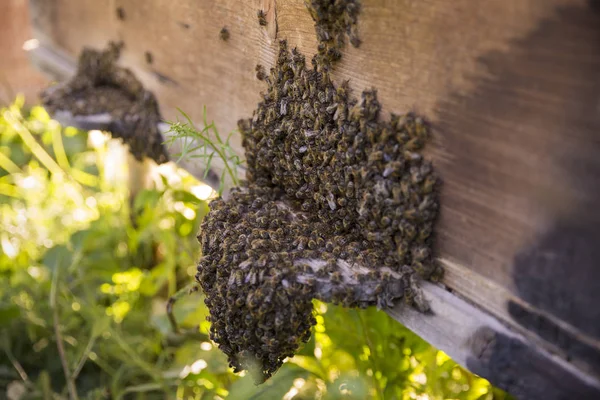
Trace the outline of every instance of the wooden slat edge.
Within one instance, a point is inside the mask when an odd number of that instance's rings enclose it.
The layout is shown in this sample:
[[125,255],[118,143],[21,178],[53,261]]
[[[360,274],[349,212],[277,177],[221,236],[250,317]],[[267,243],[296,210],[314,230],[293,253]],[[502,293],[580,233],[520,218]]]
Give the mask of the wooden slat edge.
[[409,328],[431,344],[445,352],[457,362],[471,371],[480,375],[519,398],[528,399],[552,399],[593,398],[600,395],[600,382],[597,378],[587,374],[561,358],[546,351],[524,336],[505,326],[495,318],[438,285],[423,281],[422,288],[431,305],[432,314],[424,315],[413,309],[400,305],[388,311],[389,315]]
[[547,349],[553,353],[558,354],[564,359],[593,375],[598,375],[593,370],[593,366],[567,353],[561,348],[530,330],[522,326],[509,312],[509,304],[516,304],[524,310],[538,318],[546,320],[556,328],[557,333],[564,336],[560,341],[565,341],[567,336],[581,343],[591,350],[600,353],[600,341],[568,323],[528,303],[499,285],[475,272],[447,259],[441,258],[440,262],[444,268],[444,284],[457,294],[461,296],[498,319],[515,331],[521,334],[540,346]]

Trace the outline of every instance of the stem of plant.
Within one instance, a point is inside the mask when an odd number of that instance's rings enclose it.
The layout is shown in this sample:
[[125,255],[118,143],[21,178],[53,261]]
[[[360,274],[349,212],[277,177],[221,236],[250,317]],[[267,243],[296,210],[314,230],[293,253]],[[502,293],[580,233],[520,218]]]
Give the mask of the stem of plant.
[[50,304],[53,311],[53,324],[56,340],[57,348],[65,377],[70,399],[73,400],[77,400],[78,396],[72,375],[70,374],[64,348],[63,340],[59,325],[59,320],[56,297],[57,299],[57,293],[58,269],[55,269],[52,280]]
[[182,297],[187,294],[190,294],[198,290],[198,286],[197,286],[196,282],[192,282],[181,289],[168,299],[166,307],[167,316],[174,332],[179,334],[179,330],[177,322],[173,313],[173,308],[175,303]]

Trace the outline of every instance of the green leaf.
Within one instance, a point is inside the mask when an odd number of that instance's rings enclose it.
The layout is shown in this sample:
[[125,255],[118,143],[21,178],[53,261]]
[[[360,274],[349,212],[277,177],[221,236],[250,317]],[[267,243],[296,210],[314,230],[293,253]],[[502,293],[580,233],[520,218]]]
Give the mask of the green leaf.
[[187,203],[191,203],[196,205],[201,203],[203,201],[199,199],[194,195],[190,192],[185,190],[173,190],[172,192],[172,196],[174,201],[181,201]]
[[298,366],[322,379],[327,381],[327,373],[320,362],[314,357],[297,355],[289,360],[289,362]]
[[146,207],[153,208],[157,205],[162,195],[162,193],[156,190],[146,189],[140,191],[136,197],[134,203],[134,208],[137,212]]
[[163,184],[165,188],[168,188],[169,187],[169,183],[167,177],[164,175],[160,174],[160,176],[162,183]]
[[205,172],[204,171],[203,179],[207,179],[206,178],[210,170],[211,162],[215,153],[214,152],[210,154],[206,163]]

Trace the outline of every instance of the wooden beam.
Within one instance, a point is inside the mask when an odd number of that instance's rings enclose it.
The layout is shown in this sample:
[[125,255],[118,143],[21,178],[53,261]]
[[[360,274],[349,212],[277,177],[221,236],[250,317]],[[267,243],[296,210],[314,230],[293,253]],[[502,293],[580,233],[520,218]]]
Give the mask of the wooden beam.
[[431,302],[432,314],[425,316],[414,309],[400,306],[388,311],[389,314],[436,347],[445,351],[453,360],[485,378],[520,399],[589,399],[596,398],[600,392],[600,383],[597,378],[582,372],[561,358],[546,351],[535,343],[505,326],[497,320],[473,305],[439,286],[424,281],[422,285],[426,296]]

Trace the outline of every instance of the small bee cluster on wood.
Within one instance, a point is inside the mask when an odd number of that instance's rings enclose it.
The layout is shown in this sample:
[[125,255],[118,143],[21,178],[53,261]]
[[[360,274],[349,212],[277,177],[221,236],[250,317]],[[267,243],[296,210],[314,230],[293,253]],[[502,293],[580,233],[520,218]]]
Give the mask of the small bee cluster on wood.
[[[432,230],[438,213],[437,178],[430,163],[420,153],[429,135],[428,125],[415,114],[393,115],[389,121],[380,121],[380,107],[375,90],[364,91],[359,99],[352,97],[347,81],[336,87],[329,72],[335,60],[321,51],[312,59],[312,68],[308,68],[304,57],[295,49],[289,50],[285,40],[280,42],[278,61],[268,74],[260,64],[256,69],[257,78],[267,83],[267,89],[252,118],[239,121],[247,163],[246,182],[232,190],[227,200],[219,199],[212,202],[199,236],[203,253],[196,277],[206,295],[205,302],[210,311],[211,337],[226,354],[235,371],[249,369],[258,383],[264,381],[280,367],[286,357],[293,356],[301,343],[308,340],[315,321],[312,310],[312,298],[349,307],[390,307],[400,299],[424,312],[429,309],[418,286],[418,279],[438,279],[442,271],[432,257]],[[322,16],[325,2],[338,11],[337,5],[344,4],[344,9],[325,21],[342,20],[344,29],[332,22],[316,23],[331,33],[318,33],[322,45],[340,49],[340,38],[329,46],[326,42],[348,32],[348,26],[356,23],[357,1],[313,1],[312,15]]]
[[42,102],[51,114],[61,111],[67,111],[76,116],[86,116],[104,114],[110,114],[111,121],[109,129],[113,137],[119,137],[130,146],[130,152],[139,160],[149,157],[158,163],[168,162],[168,154],[163,144],[164,139],[158,129],[158,124],[161,120],[158,104],[153,94],[144,88],[142,84],[129,69],[122,68],[116,65],[123,44],[111,42],[106,50],[100,51],[84,48],[79,57],[76,75],[66,84],[48,88],[41,95]]
[[305,0],[305,4],[315,22],[315,27],[317,38],[319,42],[317,54],[313,61],[318,65],[326,68],[341,58],[341,49],[345,46],[346,36],[348,36],[350,43],[355,47],[359,47],[361,42],[358,36],[357,22],[360,9],[360,4],[358,0]]

